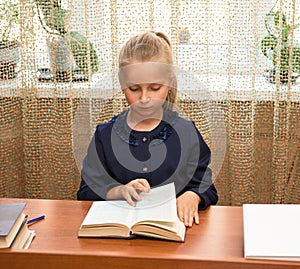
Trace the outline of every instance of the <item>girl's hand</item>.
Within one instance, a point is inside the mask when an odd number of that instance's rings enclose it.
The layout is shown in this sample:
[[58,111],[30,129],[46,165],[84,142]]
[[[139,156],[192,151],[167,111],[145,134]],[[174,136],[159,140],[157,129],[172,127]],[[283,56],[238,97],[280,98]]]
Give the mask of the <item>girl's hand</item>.
[[150,186],[147,180],[142,178],[143,179],[137,179],[133,180],[126,184],[126,186],[131,187],[132,187],[139,192],[149,192],[150,190]]
[[194,220],[196,224],[199,224],[199,221],[198,206],[201,200],[199,196],[195,193],[191,191],[187,191],[181,195],[177,198],[177,213],[179,218],[185,225],[186,226],[192,227]]
[[135,206],[136,205],[136,201],[140,201],[142,199],[139,195],[140,192],[149,192],[150,190],[150,186],[147,180],[145,179],[135,179],[125,185],[121,185],[113,188],[108,191],[106,197],[107,200],[125,199],[131,206]]

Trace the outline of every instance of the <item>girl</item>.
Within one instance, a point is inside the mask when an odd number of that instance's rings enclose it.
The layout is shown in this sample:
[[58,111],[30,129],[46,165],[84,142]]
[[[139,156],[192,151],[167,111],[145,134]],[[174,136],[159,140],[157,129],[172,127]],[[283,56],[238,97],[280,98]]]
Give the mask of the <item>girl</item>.
[[129,109],[112,118],[108,123],[98,125],[88,149],[87,155],[83,161],[82,180],[76,197],[80,200],[101,200],[124,199],[133,207],[140,199],[139,192],[149,192],[151,187],[171,182],[175,183],[177,202],[177,211],[179,219],[183,221],[185,225],[191,227],[193,223],[199,224],[198,211],[217,203],[218,197],[217,192],[211,178],[211,172],[208,166],[210,159],[210,150],[192,121],[182,119],[174,109],[177,93],[176,77],[174,73],[171,45],[168,39],[163,33],[150,31],[131,38],[120,51],[119,60],[119,81],[128,103]]

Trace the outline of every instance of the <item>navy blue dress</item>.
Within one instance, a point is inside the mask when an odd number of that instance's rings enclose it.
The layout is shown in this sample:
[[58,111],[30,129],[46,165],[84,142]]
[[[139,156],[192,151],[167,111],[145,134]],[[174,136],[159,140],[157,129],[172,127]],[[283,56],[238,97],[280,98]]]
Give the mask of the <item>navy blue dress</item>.
[[146,178],[151,187],[174,182],[177,197],[186,191],[192,191],[198,194],[202,200],[199,206],[200,210],[217,203],[218,199],[217,191],[212,181],[212,174],[208,165],[210,161],[211,154],[209,148],[203,139],[193,122],[180,117],[177,112],[165,110],[163,119],[157,127],[151,131],[147,132],[136,131],[131,129],[126,122],[126,118],[128,111],[127,109],[107,123],[98,125],[89,146],[86,157],[83,162],[83,167],[81,173],[81,183],[77,195],[77,200],[105,200],[107,191],[113,187],[122,184],[126,184],[132,180],[139,178]]

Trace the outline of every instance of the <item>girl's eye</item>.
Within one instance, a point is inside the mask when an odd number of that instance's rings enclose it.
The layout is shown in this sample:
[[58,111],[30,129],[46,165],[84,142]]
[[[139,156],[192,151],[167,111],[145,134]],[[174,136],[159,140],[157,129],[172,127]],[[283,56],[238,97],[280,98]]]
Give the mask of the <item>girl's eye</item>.
[[129,90],[134,92],[138,90],[138,87],[129,87]]
[[157,91],[160,90],[161,86],[152,86],[151,88],[153,91]]

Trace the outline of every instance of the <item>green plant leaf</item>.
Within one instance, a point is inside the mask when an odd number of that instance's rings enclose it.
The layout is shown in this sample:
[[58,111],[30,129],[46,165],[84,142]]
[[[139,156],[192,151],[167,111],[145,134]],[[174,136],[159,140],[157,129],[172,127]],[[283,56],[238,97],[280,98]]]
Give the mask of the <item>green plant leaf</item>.
[[[48,28],[50,28],[53,34],[56,30],[60,35],[63,35],[67,33],[66,27],[66,23],[67,11],[61,7],[58,1],[56,0],[35,0],[35,2],[37,6],[42,12],[44,21]],[[49,31],[46,27],[45,30]],[[41,24],[43,25],[43,23],[41,20]]]
[[[98,71],[98,57],[92,43],[85,37],[78,32],[74,31],[70,31],[70,38],[71,36],[70,42],[71,50],[77,66],[81,73],[83,74],[87,74],[88,72],[88,63],[90,62],[90,67],[91,73],[94,73]],[[90,57],[90,61],[89,61],[88,57]]]
[[277,38],[273,35],[267,35],[261,42],[261,49],[263,54],[268,58],[269,58],[268,51],[269,50],[274,50],[276,48],[277,42]]

